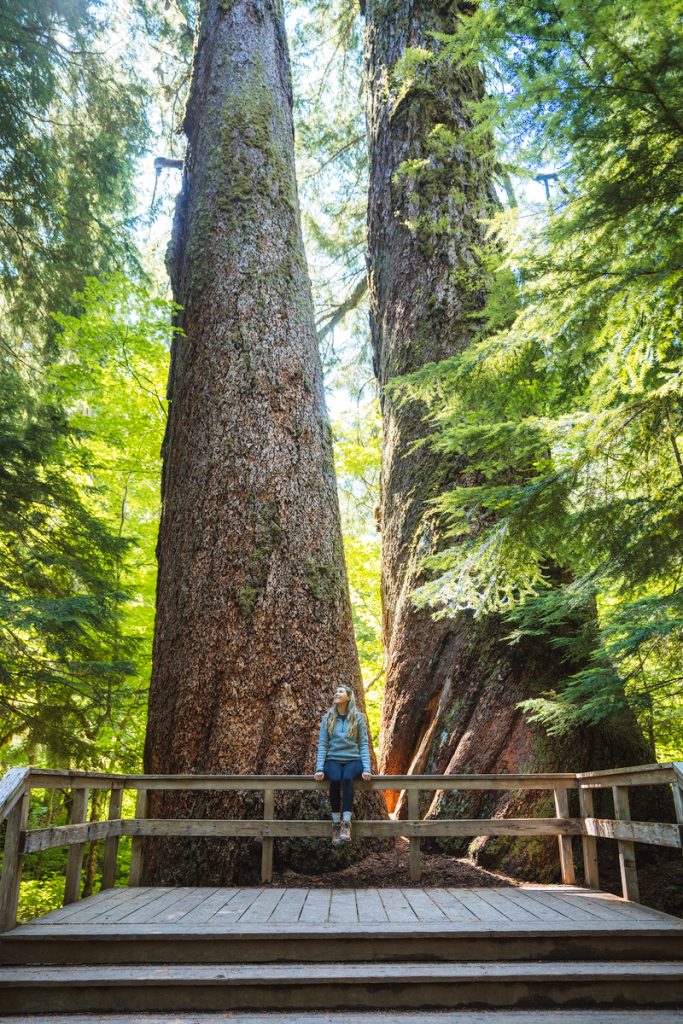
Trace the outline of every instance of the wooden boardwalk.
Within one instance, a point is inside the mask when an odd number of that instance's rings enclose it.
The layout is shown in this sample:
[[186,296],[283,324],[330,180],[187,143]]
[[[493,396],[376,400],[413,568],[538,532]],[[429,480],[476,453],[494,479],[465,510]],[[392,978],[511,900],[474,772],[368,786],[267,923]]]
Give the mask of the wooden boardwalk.
[[[670,1021],[679,1021],[678,1009],[683,1008],[683,921],[610,894],[575,886],[524,885],[495,888],[380,888],[358,889],[296,888],[132,888],[105,890],[0,935],[0,1003],[7,1013],[83,1012],[130,1013],[149,1011],[243,1011],[299,1012],[279,1019],[300,1024],[311,1010],[356,1012],[358,1024],[375,1019],[402,1021],[402,1012],[458,1010],[462,1015],[484,1006],[499,1009],[575,1006],[576,1010],[639,1009],[640,1021],[665,1021],[657,1009],[666,1006]],[[324,1012],[321,1021],[336,1019]]]
[[483,888],[380,888],[358,889],[292,888],[125,888],[108,890],[45,915],[6,934],[7,938],[43,935],[76,937],[80,933],[129,934],[252,932],[307,932],[341,930],[361,933],[369,929],[418,930],[447,929],[451,934],[487,931],[578,932],[665,930],[673,935],[683,933],[683,921],[611,894],[573,886],[524,884],[517,887]]

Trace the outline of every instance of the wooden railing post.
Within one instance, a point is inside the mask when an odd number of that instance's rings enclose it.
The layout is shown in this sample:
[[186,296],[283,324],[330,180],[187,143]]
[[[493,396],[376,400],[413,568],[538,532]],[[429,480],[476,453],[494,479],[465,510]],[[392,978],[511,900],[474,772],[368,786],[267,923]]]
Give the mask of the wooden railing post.
[[683,853],[683,762],[674,762],[673,766],[675,778],[672,787],[676,815],[679,831],[679,839],[682,851]]
[[[597,842],[595,837],[583,835],[582,844],[585,882],[590,888],[600,889],[597,851]],[[579,790],[580,813],[583,818],[594,818],[594,811],[593,793],[590,788],[580,785]]]
[[[558,838],[562,883],[571,885],[575,884],[575,873],[572,837],[568,835],[560,835]],[[554,796],[557,818],[569,818],[569,805],[567,789],[554,789]]]
[[0,889],[0,933],[16,927],[22,869],[21,834],[26,828],[30,801],[30,789],[18,801],[8,815],[7,820]]
[[[105,840],[104,851],[104,859],[101,886],[102,891],[113,887],[115,882],[119,837],[110,837]],[[118,820],[121,816],[123,791],[122,785],[114,783],[110,791],[108,815],[108,820]]]
[[[129,879],[129,887],[138,887],[140,884],[142,865],[142,847],[143,839],[140,835],[132,838],[131,861]],[[137,792],[135,811],[135,818],[139,819],[147,817],[148,791],[140,788]]]
[[[63,902],[65,906],[78,900],[80,896],[83,859],[85,843],[79,843],[70,846],[67,861],[66,878]],[[72,825],[81,824],[86,821],[89,792],[88,788],[74,788],[72,792],[72,803],[70,821]]]
[[[273,858],[273,850],[274,838],[265,836],[262,839],[262,848],[261,879],[263,883],[272,883]],[[264,821],[274,820],[274,803],[275,791],[271,786],[264,788],[263,815]]]
[[[410,877],[412,881],[420,882],[421,878],[421,863],[420,840],[419,836],[411,836],[409,839],[409,855]],[[408,789],[408,815],[411,820],[420,820],[419,801],[419,790]]]
[[[635,902],[639,902],[639,890],[635,857],[635,846],[633,842],[625,840],[618,840],[619,860],[623,898]],[[623,821],[631,821],[628,786],[612,786],[615,814],[615,819]]]

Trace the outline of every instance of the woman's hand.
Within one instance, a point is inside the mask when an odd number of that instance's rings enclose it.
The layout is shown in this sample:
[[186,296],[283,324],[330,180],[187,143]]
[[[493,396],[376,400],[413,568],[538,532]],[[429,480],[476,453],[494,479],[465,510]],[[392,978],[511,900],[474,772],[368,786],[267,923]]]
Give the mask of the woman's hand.
[[314,774],[314,779],[317,781],[323,781],[324,777],[324,773],[321,771],[319,771]]
[[362,779],[366,781],[370,779],[371,777],[371,772],[363,772],[362,775]]

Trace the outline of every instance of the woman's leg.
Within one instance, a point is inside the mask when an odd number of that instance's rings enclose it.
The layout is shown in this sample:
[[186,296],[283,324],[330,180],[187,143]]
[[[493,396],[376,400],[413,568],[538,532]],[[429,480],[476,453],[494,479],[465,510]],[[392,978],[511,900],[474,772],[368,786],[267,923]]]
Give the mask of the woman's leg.
[[359,759],[343,764],[341,774],[342,800],[343,820],[350,821],[354,798],[354,780],[362,774],[362,763]]
[[331,809],[336,821],[339,821],[339,815],[341,808],[342,763],[329,759],[325,761],[324,770],[325,777],[331,782],[329,788]]

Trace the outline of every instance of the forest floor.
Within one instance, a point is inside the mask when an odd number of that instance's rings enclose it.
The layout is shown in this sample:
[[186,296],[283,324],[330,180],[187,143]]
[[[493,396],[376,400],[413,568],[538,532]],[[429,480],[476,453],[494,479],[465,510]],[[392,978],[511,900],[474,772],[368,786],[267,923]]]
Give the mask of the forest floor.
[[[272,884],[277,887],[372,888],[425,886],[424,887],[459,887],[463,888],[517,886],[527,881],[481,867],[466,858],[459,858],[441,853],[421,852],[422,878],[419,883],[411,881],[409,873],[408,840],[397,838],[393,848],[371,853],[362,859],[344,868],[323,873],[303,874],[287,869],[274,871]],[[638,877],[642,905],[683,917],[683,861],[679,851],[660,850],[654,857],[651,849],[641,851],[637,847]],[[613,856],[601,861],[601,888],[608,892],[622,894],[618,866]],[[576,884],[582,884],[580,876]]]
[[408,855],[408,840],[397,838],[393,848],[372,853],[347,867],[323,873],[306,875],[290,870],[274,871],[272,885],[290,887],[363,888],[420,886],[431,887],[487,887],[516,885],[520,883],[509,876],[479,867],[469,860],[438,853],[421,852],[422,876],[420,883],[410,881]]

